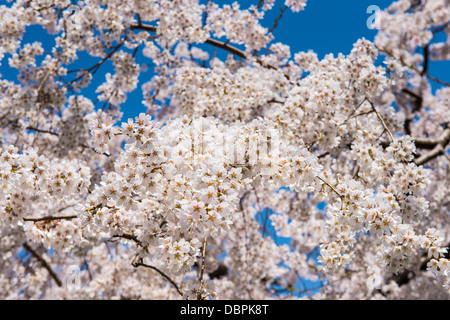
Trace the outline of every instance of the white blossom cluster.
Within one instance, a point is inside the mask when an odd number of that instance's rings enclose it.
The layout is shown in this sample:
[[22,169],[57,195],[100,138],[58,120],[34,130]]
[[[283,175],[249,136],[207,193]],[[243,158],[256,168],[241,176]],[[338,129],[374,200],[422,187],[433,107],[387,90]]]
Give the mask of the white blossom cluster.
[[[398,0],[377,16],[379,29],[373,42],[360,38],[346,54],[329,54],[320,59],[314,51],[292,52],[288,44],[278,42],[273,33],[287,9],[292,14],[307,9],[305,0],[270,0],[223,4],[194,0],[78,0],[76,10],[70,13],[71,0],[19,0],[0,4],[0,297],[4,299],[237,299],[309,298],[324,299],[450,299],[450,272],[449,265],[450,223],[449,206],[450,84],[435,76],[430,66],[436,60],[449,60],[450,6],[449,0]],[[131,95],[141,87],[143,105],[148,111],[122,120]],[[38,27],[55,41],[24,41],[29,26]],[[267,24],[264,16],[282,6],[274,25]]]
[[[239,206],[240,194],[253,185],[262,181],[277,186],[287,185],[293,189],[313,189],[314,179],[321,169],[314,156],[306,150],[288,148],[279,140],[270,140],[276,147],[269,147],[267,134],[276,130],[270,124],[255,120],[244,126],[237,123],[232,126],[224,125],[215,118],[202,118],[191,120],[187,116],[163,123],[153,120],[148,115],[142,114],[134,120],[122,124],[121,133],[127,137],[125,152],[119,156],[115,163],[115,170],[103,176],[99,186],[88,196],[86,204],[78,208],[83,225],[99,228],[101,234],[107,232],[110,236],[128,234],[134,235],[142,246],[141,256],[161,255],[161,268],[166,268],[173,272],[187,271],[194,263],[204,237],[216,237],[228,229]],[[111,127],[103,125],[96,129],[100,137],[112,136]]]
[[90,168],[84,163],[76,160],[56,159],[50,160],[44,156],[39,156],[36,149],[30,148],[18,154],[18,148],[11,145],[5,149],[1,151],[1,179],[2,191],[0,195],[2,203],[1,221],[12,226],[23,226],[26,238],[32,242],[42,243],[49,248],[60,249],[67,248],[79,241],[81,229],[79,229],[76,222],[64,221],[49,224],[45,221],[34,223],[28,222],[43,208],[48,208],[55,212],[61,211],[83,199],[83,195],[87,193],[87,189],[90,183]]
[[183,109],[178,112],[194,117],[211,116],[227,121],[248,121],[264,114],[267,101],[279,99],[286,89],[286,79],[276,71],[271,72],[263,69],[257,70],[250,67],[239,68],[235,72],[225,67],[223,63],[217,60],[216,67],[210,69],[195,67],[187,67],[178,69],[172,90],[171,100],[174,105],[183,105]]
[[246,46],[245,50],[249,52],[255,50],[257,51],[264,47],[273,37],[268,33],[268,29],[261,26],[259,20],[263,18],[265,12],[261,11],[241,10],[238,2],[235,2],[231,5],[225,5],[221,8],[216,4],[209,2],[207,22],[210,28],[210,32],[217,38],[225,37],[234,43],[239,44],[243,44]]

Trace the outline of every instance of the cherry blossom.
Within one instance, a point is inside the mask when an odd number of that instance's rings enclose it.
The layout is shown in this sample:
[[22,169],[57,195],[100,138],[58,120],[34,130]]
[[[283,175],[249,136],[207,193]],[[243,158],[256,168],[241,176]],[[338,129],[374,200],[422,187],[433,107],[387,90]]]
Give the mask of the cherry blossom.
[[[358,39],[346,54],[327,54],[321,60],[313,50],[292,53],[289,44],[277,41],[273,32],[286,10],[308,14],[307,0],[237,2],[220,5],[213,1],[181,0],[122,1],[78,0],[75,12],[67,9],[75,4],[67,0],[19,0],[0,5],[0,66],[16,70],[17,78],[0,72],[0,253],[0,297],[4,299],[268,299],[283,298],[340,299],[448,299],[450,294],[449,243],[449,206],[450,84],[432,74],[430,64],[438,60],[449,60],[450,2],[445,0],[395,1],[377,16],[379,29],[374,40]],[[26,44],[24,36],[30,26],[41,28],[53,40],[51,49],[37,38]],[[131,93],[142,89],[141,109],[134,117],[124,117]],[[273,26],[264,24],[264,16],[281,4],[281,12]]]

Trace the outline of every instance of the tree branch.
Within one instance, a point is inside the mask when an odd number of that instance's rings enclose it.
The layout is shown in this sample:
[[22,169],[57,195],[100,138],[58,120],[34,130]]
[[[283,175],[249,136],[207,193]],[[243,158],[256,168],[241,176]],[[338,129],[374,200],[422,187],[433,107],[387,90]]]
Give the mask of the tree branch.
[[52,66],[53,67],[49,69],[47,73],[44,77],[39,86],[37,89],[37,93],[39,96],[39,94],[42,89],[44,84],[47,80],[50,75],[57,67],[57,65],[59,61],[58,61]]
[[137,255],[135,259],[132,263],[132,266],[136,268],[140,266],[142,266],[156,271],[157,272],[169,282],[177,291],[182,297],[183,295],[183,293],[175,282],[167,275],[156,267],[151,265],[146,264],[142,262],[142,258],[141,258],[138,256]]
[[[56,132],[51,131],[31,126],[27,126],[26,128],[25,126],[25,130],[29,130],[34,131],[41,133],[47,133],[53,135],[58,136],[60,135]],[[11,125],[15,128],[22,128],[22,127],[18,125],[15,123],[14,123]]]
[[54,280],[59,287],[62,287],[62,282],[57,275],[53,270],[47,261],[32,248],[31,247],[26,241],[23,245],[24,248],[30,253],[39,261],[40,261],[42,265],[46,268],[50,275]]
[[423,68],[421,73],[422,75],[426,75],[428,74],[429,64],[429,44],[427,44],[427,45],[423,47],[423,53],[424,59]]
[[450,142],[450,128],[446,127],[445,129],[437,139],[417,138],[412,138],[417,147],[425,149],[431,149],[431,151],[423,155],[418,158],[414,159],[414,163],[417,165],[422,165],[427,162],[431,160],[444,153],[446,147]]
[[274,23],[270,30],[269,29],[269,33],[273,33],[273,32],[278,25],[279,22],[283,16],[284,13],[288,7],[288,6],[285,5],[284,7],[280,7],[280,15],[275,18]]
[[377,110],[372,102],[368,99],[367,100],[371,105],[373,111],[375,112],[383,127],[387,132],[390,138],[391,142],[394,141],[394,138],[392,134],[386,125],[383,119]]
[[205,268],[206,252],[207,241],[207,237],[204,238],[204,239],[202,251],[202,255],[201,259],[202,261],[199,278],[199,291],[198,289],[199,295],[202,290],[203,286],[203,277]]
[[[450,83],[446,82],[434,77],[430,76],[428,72],[424,72],[425,68],[423,68],[421,72],[416,68],[405,63],[402,58],[398,58],[394,56],[394,54],[390,52],[383,48],[379,48],[379,47],[375,45],[375,46],[378,51],[383,53],[391,57],[400,61],[403,66],[423,76],[424,76],[430,80],[445,86],[450,87]],[[423,66],[428,69],[428,65]]]
[[36,217],[26,217],[22,219],[25,221],[30,221],[34,222],[45,221],[60,220],[64,219],[68,220],[72,219],[77,218],[77,215],[67,215],[65,216],[52,216]]
[[135,242],[140,245],[141,245],[141,243],[137,238],[137,237],[131,234],[123,233],[125,234],[119,235],[113,235],[112,238],[121,238],[134,241]]
[[[247,60],[250,58],[246,52],[230,45],[226,42],[222,42],[211,38],[209,38],[204,42],[215,47],[220,48],[229,52],[235,55]],[[131,30],[142,30],[156,33],[158,27],[154,26],[140,23],[140,24],[131,24]],[[252,56],[258,63],[264,67],[275,70],[281,71],[279,68],[271,64],[266,63],[261,59],[257,57]],[[283,72],[284,76],[291,82],[291,80],[287,74]]]
[[423,97],[415,92],[408,88],[404,88],[400,91],[403,91],[401,92],[407,94],[411,97],[415,99],[414,100],[412,107],[412,113],[419,111],[422,107],[423,101]]
[[333,185],[324,179],[319,176],[317,176],[315,177],[319,179],[323,182],[335,192],[341,199],[341,201],[344,197],[345,196],[341,195]]
[[107,60],[112,57],[113,54],[124,44],[127,39],[127,37],[125,37],[118,45],[114,46],[111,52],[107,54],[104,58],[89,68],[84,70],[85,71],[74,79],[64,85],[64,87],[69,87],[74,83],[83,78],[87,74],[91,72],[94,74],[98,71],[102,64]]

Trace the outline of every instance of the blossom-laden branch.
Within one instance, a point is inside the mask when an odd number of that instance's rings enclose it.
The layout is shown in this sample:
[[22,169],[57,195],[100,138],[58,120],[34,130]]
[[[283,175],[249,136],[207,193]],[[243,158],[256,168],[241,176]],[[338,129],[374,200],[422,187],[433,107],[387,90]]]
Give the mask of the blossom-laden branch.
[[[232,54],[244,59],[254,59],[261,65],[266,68],[281,71],[279,68],[269,63],[264,62],[263,60],[253,55],[249,56],[246,52],[228,44],[228,42],[224,42],[211,38],[207,38],[205,43],[224,50],[229,52]],[[131,25],[131,30],[142,30],[150,32],[157,32],[157,27],[155,26],[140,23]],[[287,80],[291,81],[290,77],[284,72],[283,73]],[[285,9],[281,11],[284,12]]]
[[[391,52],[387,49],[376,46],[378,51],[379,51],[386,54],[391,57],[400,61],[403,66],[427,78],[432,81],[440,84],[447,87],[450,87],[450,83],[445,81],[443,81],[436,77],[431,76],[428,71],[428,63],[424,63],[424,66],[422,70],[418,70],[417,68],[406,63],[402,57],[398,58]],[[427,60],[424,61],[428,61],[428,58]]]

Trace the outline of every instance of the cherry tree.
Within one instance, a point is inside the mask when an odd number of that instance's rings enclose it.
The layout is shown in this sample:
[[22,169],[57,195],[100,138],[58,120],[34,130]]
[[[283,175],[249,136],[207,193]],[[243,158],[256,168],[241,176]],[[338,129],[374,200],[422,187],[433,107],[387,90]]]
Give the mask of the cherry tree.
[[[449,246],[450,241],[449,206],[450,84],[430,73],[430,64],[450,59],[450,0],[399,0],[377,14],[377,34],[374,41],[359,39],[346,55],[326,55],[321,61],[314,51],[292,53],[289,46],[274,39],[273,32],[286,11],[307,13],[306,0],[261,0],[250,3],[217,4],[208,0],[86,0],[75,3],[68,0],[16,0],[0,5],[0,68],[14,68],[18,75],[13,79],[0,74],[0,253],[0,296],[4,299],[266,299],[289,298],[335,299],[448,299],[450,291]],[[122,118],[130,93],[142,89],[145,111],[133,118]],[[30,26],[38,26],[55,41],[49,50],[39,39],[26,44],[23,37]],[[262,18],[272,10],[278,14],[273,26],[264,26]],[[110,64],[110,70],[100,79],[98,71]],[[95,91],[95,101],[87,96],[88,89]],[[139,77],[148,68],[152,77]]]

